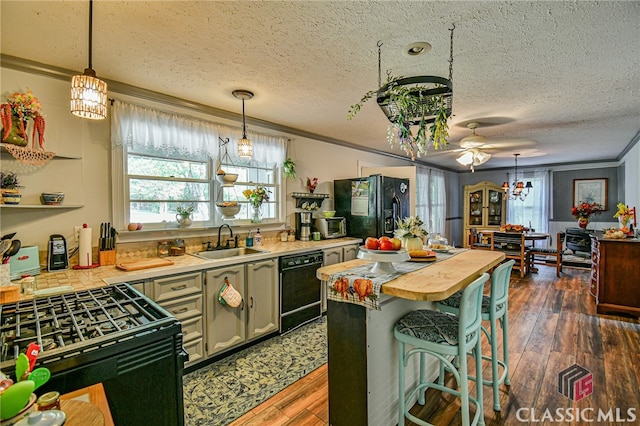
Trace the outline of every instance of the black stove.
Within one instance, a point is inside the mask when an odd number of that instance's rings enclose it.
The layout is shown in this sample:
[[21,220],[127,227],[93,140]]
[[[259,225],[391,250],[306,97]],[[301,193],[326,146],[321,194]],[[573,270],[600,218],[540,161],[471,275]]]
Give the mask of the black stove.
[[15,372],[15,359],[33,342],[41,347],[35,367],[44,366],[51,370],[52,378],[38,390],[38,394],[53,390],[65,393],[98,383],[103,384],[115,423],[119,425],[140,425],[152,418],[164,420],[160,424],[183,425],[182,376],[186,354],[182,348],[181,326],[177,319],[128,284],[118,284],[104,287],[0,305],[0,333],[2,345],[0,367],[4,373],[13,376]]

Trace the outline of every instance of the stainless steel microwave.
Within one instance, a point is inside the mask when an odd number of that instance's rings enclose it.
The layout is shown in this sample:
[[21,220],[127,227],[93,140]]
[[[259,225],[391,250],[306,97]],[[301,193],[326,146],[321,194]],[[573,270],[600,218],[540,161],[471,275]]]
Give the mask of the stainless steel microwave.
[[331,218],[316,218],[316,230],[321,233],[321,238],[326,239],[338,238],[343,237],[347,235],[346,224],[346,219],[343,217],[335,217]]

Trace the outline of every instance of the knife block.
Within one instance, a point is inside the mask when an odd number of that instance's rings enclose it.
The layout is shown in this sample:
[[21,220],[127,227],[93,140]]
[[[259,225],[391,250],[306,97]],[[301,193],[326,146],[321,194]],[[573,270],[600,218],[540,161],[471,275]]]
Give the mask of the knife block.
[[100,266],[116,265],[116,250],[109,250],[107,251],[99,251],[99,262]]

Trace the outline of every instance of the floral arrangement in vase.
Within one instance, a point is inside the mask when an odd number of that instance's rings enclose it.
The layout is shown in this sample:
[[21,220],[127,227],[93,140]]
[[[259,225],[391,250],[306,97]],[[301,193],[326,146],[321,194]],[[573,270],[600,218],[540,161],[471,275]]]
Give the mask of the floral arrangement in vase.
[[269,195],[270,191],[263,186],[259,185],[253,190],[247,189],[243,191],[244,198],[247,198],[253,207],[259,207],[265,202],[269,202]]
[[251,222],[256,223],[261,223],[261,214],[260,210],[263,203],[269,201],[269,193],[272,192],[262,185],[258,185],[254,190],[248,189],[243,191],[244,197],[248,199],[254,210],[251,218]]
[[571,212],[574,217],[578,219],[578,224],[580,228],[586,229],[587,226],[590,220],[591,215],[595,215],[599,214],[604,210],[602,205],[598,203],[593,203],[581,202],[576,206],[572,206]]
[[7,97],[7,102],[0,105],[0,117],[3,127],[2,138],[2,142],[22,146],[26,146],[28,142],[28,138],[26,130],[27,120],[31,119],[34,123],[32,138],[35,144],[36,133],[37,133],[39,146],[43,148],[44,142],[45,120],[41,113],[42,104],[39,101],[28,88],[26,93],[20,92],[15,92],[11,95]]
[[410,216],[403,219],[398,219],[397,224],[397,228],[394,232],[394,236],[402,241],[402,246],[408,251],[422,249],[426,237],[429,233],[423,228],[424,222],[417,216]]
[[306,185],[310,193],[314,193],[315,190],[318,184],[318,178],[316,177],[311,178],[307,177],[307,181]]
[[635,208],[630,208],[623,203],[618,203],[617,206],[618,210],[613,217],[618,219],[622,227],[626,227],[631,221],[635,219]]

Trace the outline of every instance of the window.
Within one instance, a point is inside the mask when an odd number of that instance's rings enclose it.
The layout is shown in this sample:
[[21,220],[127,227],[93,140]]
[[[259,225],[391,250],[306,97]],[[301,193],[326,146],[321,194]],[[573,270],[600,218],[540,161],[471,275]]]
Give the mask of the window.
[[[248,132],[254,146],[254,157],[249,161],[242,161],[235,156],[222,155],[221,134],[226,137],[229,153],[237,152],[237,142],[242,130],[186,116],[178,115],[115,100],[112,109],[111,132],[113,151],[113,216],[116,229],[124,229],[129,222],[145,223],[145,230],[177,228],[177,207],[193,205],[194,209],[191,217],[194,228],[216,226],[226,223],[233,225],[248,225],[253,212],[248,200],[243,196],[243,191],[261,185],[269,190],[269,199],[262,207],[262,220],[273,223],[283,220],[278,165],[284,161],[287,141],[283,138]],[[224,218],[218,206],[226,201],[237,202],[241,210],[234,216]],[[232,186],[218,181],[216,171],[221,167],[228,173],[238,173],[238,179]],[[223,164],[217,164],[219,158],[223,158]]]
[[232,187],[228,187],[220,186],[219,193],[217,202],[222,201],[237,201],[241,207],[240,211],[235,217],[240,220],[244,219],[249,220],[253,212],[253,208],[247,199],[243,196],[243,192],[248,189],[253,190],[259,185],[266,188],[270,199],[261,206],[261,216],[263,220],[267,220],[271,219],[276,220],[279,216],[279,194],[277,178],[277,170],[274,166],[260,165],[253,161],[250,163],[236,165],[226,162],[221,163],[221,166],[226,173],[238,173],[238,179]]
[[445,231],[446,199],[446,195],[444,173],[440,171],[420,166],[417,166],[416,173],[416,213],[423,221],[427,230],[430,234],[434,234],[438,233],[444,235]]
[[[516,199],[507,199],[507,222],[511,224],[519,224],[533,229],[537,232],[548,232],[549,202],[549,172],[530,172],[523,175],[522,180],[531,182],[533,187],[530,191],[528,195],[524,200]],[[513,175],[508,175],[509,182],[513,181]]]

